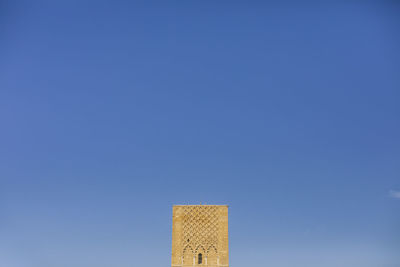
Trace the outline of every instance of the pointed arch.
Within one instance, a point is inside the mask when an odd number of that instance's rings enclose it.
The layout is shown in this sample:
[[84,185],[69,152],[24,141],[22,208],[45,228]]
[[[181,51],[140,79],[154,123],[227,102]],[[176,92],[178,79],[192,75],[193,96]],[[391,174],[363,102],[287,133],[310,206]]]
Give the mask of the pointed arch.
[[216,247],[212,245],[207,250],[207,265],[216,266],[218,261],[218,253]]
[[195,251],[196,260],[196,264],[200,265],[203,264],[204,264],[204,260],[206,255],[206,251],[204,247],[202,245],[198,245]]
[[213,252],[217,253],[217,250],[215,246],[213,245],[212,245],[208,247],[207,252],[208,253],[211,251],[215,251]]
[[200,253],[200,252],[204,254],[206,253],[206,251],[204,247],[202,246],[204,245],[198,245],[196,248],[195,253]]
[[183,250],[184,255],[188,250],[192,255],[194,252],[194,251],[191,245],[186,245]]
[[194,252],[193,248],[189,245],[188,245],[184,247],[183,252],[183,265],[193,265],[193,260]]

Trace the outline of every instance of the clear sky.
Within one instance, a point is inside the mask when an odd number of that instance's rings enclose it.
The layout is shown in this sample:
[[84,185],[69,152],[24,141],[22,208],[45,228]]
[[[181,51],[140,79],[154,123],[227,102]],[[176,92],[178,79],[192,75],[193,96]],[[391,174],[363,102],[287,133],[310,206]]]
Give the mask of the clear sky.
[[269,2],[265,1],[0,1],[0,267],[150,267],[170,265],[172,204],[228,204],[230,208],[230,267],[264,266],[279,267],[400,267],[400,3],[396,1],[302,1]]

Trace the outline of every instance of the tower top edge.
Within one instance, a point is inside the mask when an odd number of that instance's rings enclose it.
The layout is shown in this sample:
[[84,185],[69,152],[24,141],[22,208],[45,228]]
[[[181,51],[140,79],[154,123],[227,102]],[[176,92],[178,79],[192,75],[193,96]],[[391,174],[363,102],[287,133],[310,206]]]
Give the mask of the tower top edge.
[[200,206],[198,207],[205,206],[211,206],[224,207],[228,207],[228,205],[213,205],[203,204],[200,204],[196,205],[173,205],[173,207],[178,207],[193,206]]

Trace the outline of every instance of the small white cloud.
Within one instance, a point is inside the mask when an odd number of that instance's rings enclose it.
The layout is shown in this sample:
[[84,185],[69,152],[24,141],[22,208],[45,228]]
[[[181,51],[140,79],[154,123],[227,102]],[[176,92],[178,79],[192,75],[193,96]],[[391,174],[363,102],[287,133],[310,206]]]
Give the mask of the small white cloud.
[[391,190],[389,193],[390,197],[398,199],[400,199],[400,191]]

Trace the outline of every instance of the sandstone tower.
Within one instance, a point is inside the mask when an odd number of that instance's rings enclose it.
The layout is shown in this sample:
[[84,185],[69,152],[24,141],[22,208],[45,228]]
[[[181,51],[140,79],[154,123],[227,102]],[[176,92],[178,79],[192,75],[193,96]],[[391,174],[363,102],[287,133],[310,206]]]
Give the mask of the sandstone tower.
[[225,267],[229,267],[228,246],[228,205],[174,205],[173,210],[172,248],[172,267],[190,266]]

